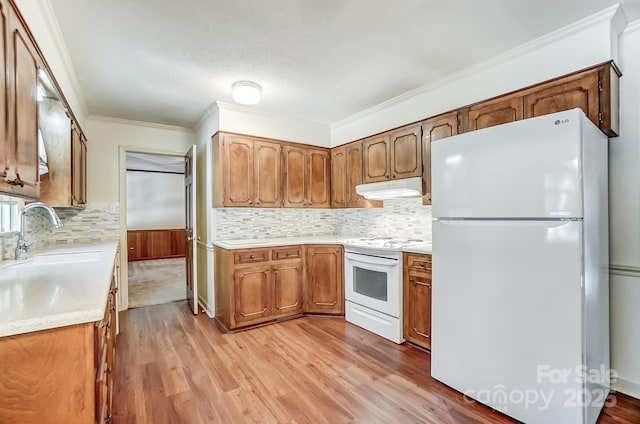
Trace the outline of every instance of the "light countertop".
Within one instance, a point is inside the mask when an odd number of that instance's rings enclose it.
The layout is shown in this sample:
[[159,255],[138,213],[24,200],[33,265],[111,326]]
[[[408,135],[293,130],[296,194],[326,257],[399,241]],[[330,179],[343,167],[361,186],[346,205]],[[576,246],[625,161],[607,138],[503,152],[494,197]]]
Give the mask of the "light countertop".
[[[323,235],[319,236],[288,237],[274,238],[252,239],[224,240],[218,240],[213,242],[214,245],[222,248],[231,250],[236,249],[243,249],[260,248],[282,246],[308,244],[343,244],[349,239],[359,238],[359,236],[329,235]],[[426,254],[431,254],[431,242],[407,247],[402,249],[403,252],[408,252]]]
[[32,254],[26,261],[5,260],[0,262],[0,337],[90,322],[98,321],[103,319],[114,267],[118,241],[59,246]]
[[332,235],[320,235],[318,236],[287,237],[254,239],[228,240],[219,240],[213,242],[214,246],[221,247],[225,249],[243,249],[267,247],[308,244],[342,244],[347,240],[357,238],[356,236]]

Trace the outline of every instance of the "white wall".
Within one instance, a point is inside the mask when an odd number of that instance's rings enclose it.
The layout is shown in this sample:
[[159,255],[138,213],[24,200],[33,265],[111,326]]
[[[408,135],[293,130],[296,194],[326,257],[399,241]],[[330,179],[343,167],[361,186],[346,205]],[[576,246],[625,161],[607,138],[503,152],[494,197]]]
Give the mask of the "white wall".
[[617,58],[617,49],[614,42],[623,26],[620,11],[614,7],[533,41],[489,60],[386,102],[336,123],[331,126],[331,145],[336,146],[480,101]]
[[216,102],[219,110],[219,129],[223,131],[264,137],[325,147],[330,147],[330,136],[329,125],[311,121],[257,111],[248,106],[243,106]]
[[185,203],[184,174],[179,174],[136,171],[127,171],[126,180],[126,222],[127,230],[168,229],[179,229],[185,227]]
[[620,55],[619,64],[624,76],[620,80],[620,95],[621,122],[620,136],[609,141],[610,185],[610,260],[612,267],[610,282],[611,338],[612,345],[611,354],[612,367],[618,372],[619,377],[614,387],[621,392],[640,398],[640,119],[640,21],[636,21],[629,26],[620,39]]
[[100,120],[93,117],[87,120],[85,131],[88,140],[87,145],[87,189],[89,202],[119,202],[118,184],[119,178],[119,146],[126,146],[128,151],[140,151],[163,152],[171,154],[182,155],[197,141],[194,131],[176,127],[152,126],[134,122]]

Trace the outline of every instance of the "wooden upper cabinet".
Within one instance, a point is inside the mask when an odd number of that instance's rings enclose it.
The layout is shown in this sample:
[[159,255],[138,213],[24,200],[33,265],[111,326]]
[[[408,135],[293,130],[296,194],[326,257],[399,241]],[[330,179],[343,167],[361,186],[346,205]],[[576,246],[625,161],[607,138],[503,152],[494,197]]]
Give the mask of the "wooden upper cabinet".
[[395,131],[390,134],[390,179],[397,179],[422,176],[421,125],[416,125]]
[[222,206],[253,206],[253,200],[254,169],[253,162],[253,140],[247,137],[223,134],[222,137],[222,148],[224,157],[223,170],[223,193]]
[[424,167],[423,178],[423,183],[425,187],[425,194],[423,197],[423,205],[431,204],[431,155],[430,150],[432,142],[458,134],[459,120],[457,111],[450,113],[434,117],[427,120],[422,123],[422,130],[423,144],[422,142]]
[[468,113],[468,126],[465,131],[471,131],[511,122],[523,119],[523,99],[521,95],[504,98],[501,98],[495,101],[484,102],[470,107]]
[[3,135],[2,151],[0,158],[2,162],[0,191],[25,197],[35,198],[39,196],[38,151],[37,143],[38,111],[36,91],[38,82],[38,69],[41,63],[35,47],[32,43],[26,28],[22,24],[17,13],[7,2],[1,2],[2,14],[3,38],[2,49],[8,49],[2,53],[3,72],[1,85],[5,89],[0,94],[7,103],[2,105],[4,109],[0,118]]
[[534,91],[524,96],[524,118],[534,117],[576,108],[581,108],[592,122],[598,123],[600,110],[599,103],[599,70],[593,70],[553,82],[544,84]]
[[86,150],[87,152],[86,142],[78,127],[72,124],[71,153],[71,198],[71,206],[84,207],[86,204]]
[[331,197],[331,176],[330,153],[327,149],[307,149],[308,164],[307,206],[317,208],[326,208],[330,207]]
[[0,3],[0,15],[1,35],[2,39],[0,43],[0,132],[0,191],[13,191],[14,189],[7,181],[12,163],[10,159],[10,139],[6,137],[8,124],[7,119],[8,106],[6,93],[8,88],[7,71],[7,34],[9,33],[8,26],[8,9],[7,5],[4,1]]
[[283,196],[283,205],[286,207],[306,207],[307,203],[308,161],[306,149],[288,145],[283,147],[283,165],[284,173]]
[[285,145],[283,151],[284,182],[283,187],[283,206],[288,207],[330,207],[331,195],[331,176],[330,153],[327,149],[316,149]]
[[331,208],[342,208],[346,206],[346,179],[347,171],[346,146],[340,146],[331,150]]
[[356,186],[363,183],[363,141],[358,141],[347,145],[345,150],[346,158],[346,176],[345,187],[346,207],[362,207],[366,205],[365,199],[356,192]]
[[390,164],[389,137],[387,133],[379,136],[375,136],[364,140],[363,145],[364,183],[368,183],[388,180],[390,177]]
[[254,205],[258,207],[282,207],[281,166],[281,147],[278,143],[258,141],[254,141]]

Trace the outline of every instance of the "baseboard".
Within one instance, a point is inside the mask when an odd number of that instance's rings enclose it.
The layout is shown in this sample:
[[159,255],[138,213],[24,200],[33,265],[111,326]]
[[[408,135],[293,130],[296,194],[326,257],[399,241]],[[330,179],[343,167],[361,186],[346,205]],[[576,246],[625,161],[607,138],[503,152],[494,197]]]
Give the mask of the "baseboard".
[[214,318],[215,314],[215,312],[213,308],[207,303],[206,299],[202,298],[203,297],[198,296],[198,303],[202,310],[206,313],[209,318]]
[[612,389],[616,391],[638,399],[640,399],[640,383],[631,381],[620,377],[617,377],[615,381],[612,385]]

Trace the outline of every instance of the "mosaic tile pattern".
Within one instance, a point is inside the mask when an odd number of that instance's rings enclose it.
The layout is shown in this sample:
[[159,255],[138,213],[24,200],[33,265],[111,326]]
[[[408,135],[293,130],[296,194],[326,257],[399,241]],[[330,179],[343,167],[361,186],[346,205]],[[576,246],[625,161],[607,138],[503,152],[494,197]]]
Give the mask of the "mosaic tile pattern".
[[382,236],[400,238],[418,238],[431,241],[431,223],[432,217],[431,206],[422,206],[421,198],[411,198],[407,199],[396,199],[384,201],[383,208],[355,209],[336,209],[336,229],[338,234],[372,236]]
[[214,219],[215,225],[214,236],[215,240],[230,239],[243,239],[314,235],[336,234],[335,210],[327,209],[243,208],[219,208],[214,210]]
[[232,208],[214,209],[215,225],[214,239],[242,239],[333,234],[370,236],[383,236],[431,239],[431,206],[422,206],[421,199],[396,199],[384,201],[384,208],[366,209],[288,209]]
[[[64,226],[58,229],[52,227],[45,211],[40,209],[31,210],[27,215],[25,237],[28,243],[34,242],[31,250],[36,251],[57,244],[79,243],[104,239],[118,238],[120,233],[119,216],[119,205],[115,203],[95,203],[87,205],[86,209],[81,211],[73,210],[57,210],[58,214]],[[0,246],[2,254],[2,259],[13,259],[15,255],[15,249],[17,242],[17,234],[13,236],[0,238]]]

